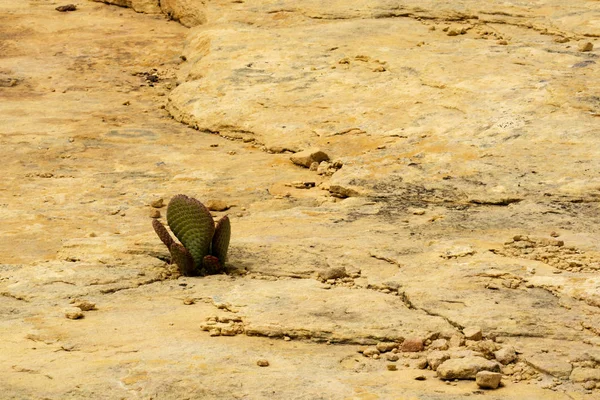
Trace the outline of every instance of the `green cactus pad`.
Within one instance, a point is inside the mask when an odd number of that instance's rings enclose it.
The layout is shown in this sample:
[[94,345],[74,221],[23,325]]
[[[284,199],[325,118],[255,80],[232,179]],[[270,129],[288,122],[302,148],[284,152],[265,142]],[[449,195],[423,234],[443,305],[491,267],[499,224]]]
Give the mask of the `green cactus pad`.
[[168,231],[162,224],[162,223],[155,219],[152,221],[152,225],[155,231],[163,243],[170,249],[171,245],[175,242],[174,241]]
[[209,255],[212,240],[215,230],[215,225],[211,215],[207,208],[200,201],[181,194],[173,197],[169,203],[167,210],[167,220],[171,230],[189,252],[193,258],[197,269],[202,268],[202,261],[206,255]]
[[223,267],[227,258],[227,253],[230,240],[231,232],[231,227],[229,218],[227,216],[223,216],[216,225],[215,233],[212,240],[212,249],[211,254],[218,259]]
[[186,249],[185,247],[177,243],[173,242],[170,248],[171,258],[171,262],[177,265],[182,275],[187,276],[193,276],[197,274],[197,271],[195,267],[194,260],[190,253]]

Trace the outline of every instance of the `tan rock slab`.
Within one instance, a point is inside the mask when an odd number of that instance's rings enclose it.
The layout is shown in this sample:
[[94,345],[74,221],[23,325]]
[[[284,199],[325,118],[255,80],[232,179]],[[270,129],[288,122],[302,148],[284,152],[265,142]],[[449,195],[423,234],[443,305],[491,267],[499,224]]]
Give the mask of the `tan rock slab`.
[[491,361],[481,357],[466,357],[460,358],[446,360],[436,368],[437,376],[441,379],[447,380],[456,379],[475,379],[478,372],[483,371],[500,372],[500,364],[495,361]]

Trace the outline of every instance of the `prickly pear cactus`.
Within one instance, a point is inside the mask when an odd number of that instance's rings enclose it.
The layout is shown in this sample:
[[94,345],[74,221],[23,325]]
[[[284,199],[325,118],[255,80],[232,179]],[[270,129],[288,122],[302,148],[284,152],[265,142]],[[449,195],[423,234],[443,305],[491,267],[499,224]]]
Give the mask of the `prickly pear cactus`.
[[157,220],[153,220],[153,228],[163,243],[170,249],[172,263],[176,264],[183,275],[187,276],[213,274],[223,271],[231,234],[230,222],[227,216],[222,217],[216,225],[208,209],[199,201],[193,198],[180,194],[172,198],[167,208],[167,221],[170,228],[181,244],[177,243],[171,236],[166,228]]
[[208,209],[199,201],[184,195],[178,195],[172,198],[167,208],[167,222],[173,233],[190,253],[195,261],[196,268],[200,269],[202,266],[202,261],[205,256],[210,254],[211,243],[215,230],[215,225],[212,217]]
[[231,232],[231,228],[229,219],[227,216],[223,216],[218,222],[216,226],[215,233],[212,240],[212,248],[211,254],[223,263],[226,261],[227,253],[230,240]]

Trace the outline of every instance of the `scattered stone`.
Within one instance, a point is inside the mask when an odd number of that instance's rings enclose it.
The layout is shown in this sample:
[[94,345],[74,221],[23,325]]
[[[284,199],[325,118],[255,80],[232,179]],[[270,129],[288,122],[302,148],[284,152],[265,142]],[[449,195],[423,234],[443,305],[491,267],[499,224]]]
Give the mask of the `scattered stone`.
[[343,278],[348,277],[347,271],[346,271],[345,267],[331,267],[319,272],[318,276],[321,281],[326,281],[332,279],[339,279]]
[[482,355],[486,358],[490,359],[494,358],[494,352],[498,350],[499,348],[498,344],[497,344],[491,340],[484,340],[476,341],[468,340],[465,344],[468,350],[472,350],[474,352]]
[[570,377],[571,382],[579,382],[596,381],[600,382],[600,369],[588,368],[577,367],[572,370]]
[[499,363],[496,361],[491,361],[481,357],[467,357],[463,358],[458,358],[446,360],[442,364],[438,366],[436,371],[439,378],[444,380],[459,379],[475,379],[478,372],[483,371],[500,372],[501,368]]
[[315,182],[296,181],[291,183],[291,186],[298,189],[308,189],[313,188],[316,186],[316,182]]
[[515,349],[511,346],[506,346],[495,352],[494,351],[494,356],[501,364],[506,365],[516,360],[517,359],[517,355]]
[[445,339],[436,339],[429,345],[429,349],[434,350],[446,350],[449,348],[448,341]]
[[74,306],[78,308],[82,311],[89,311],[96,310],[96,304],[85,300],[81,300],[74,303]]
[[585,42],[583,41],[578,43],[578,50],[581,52],[588,52],[592,51],[594,46],[593,45],[591,42]]
[[383,66],[378,66],[376,67],[371,71],[376,72],[385,72],[386,70],[387,69]]
[[475,250],[470,246],[457,246],[452,248],[445,251],[441,256],[442,258],[447,259],[453,259],[465,257],[470,256],[475,254]]
[[450,348],[454,348],[459,347],[464,345],[465,341],[464,337],[462,335],[458,334],[454,334],[449,340],[448,345],[449,343]]
[[69,308],[65,309],[65,317],[73,320],[85,318],[83,313],[80,309],[76,307],[71,307],[73,308]]
[[270,365],[268,360],[264,359],[261,359],[257,360],[257,365],[261,367],[268,367]]
[[160,211],[156,209],[152,209],[150,212],[150,218],[152,218],[156,219],[161,218],[161,213]]
[[564,37],[556,37],[554,40],[554,42],[559,43],[566,43],[570,41],[568,38]]
[[209,200],[205,203],[207,208],[211,211],[224,211],[230,208],[228,204],[225,202],[221,200],[216,200],[212,199],[210,200]]
[[496,43],[499,45],[508,45],[508,41],[503,39],[499,40]]
[[483,337],[482,332],[480,327],[474,326],[464,327],[463,332],[465,339],[477,341],[482,340]]
[[221,332],[220,328],[213,328],[209,330],[209,335],[212,336],[220,336]]
[[596,383],[593,381],[587,381],[582,384],[583,388],[587,390],[592,390],[596,388]]
[[424,375],[419,375],[414,378],[414,379],[419,381],[423,381],[427,379],[426,378]]
[[312,162],[309,168],[310,171],[318,171],[319,169],[320,164],[319,163],[315,161],[316,162]]
[[476,382],[479,387],[485,389],[495,389],[499,386],[501,381],[502,375],[501,373],[486,371],[481,371],[476,374]]
[[455,349],[450,351],[451,358],[455,358],[476,357],[484,357],[484,355],[479,352],[471,350],[465,349]]
[[450,27],[447,31],[447,36],[457,36],[461,34],[462,29],[459,27]]
[[435,350],[435,351],[430,352],[427,356],[427,362],[430,367],[433,371],[436,371],[439,366],[440,365],[447,360],[451,358],[450,354],[448,352]]
[[386,359],[389,361],[393,362],[398,361],[399,357],[398,354],[394,353],[389,353],[387,354],[386,355]]
[[237,330],[233,327],[222,327],[220,333],[221,336],[234,336],[237,334]]
[[415,367],[419,369],[425,369],[428,367],[428,363],[426,359],[420,359],[415,363]]
[[392,371],[397,371],[397,365],[395,364],[387,364],[387,370]]
[[377,343],[376,348],[382,353],[390,352],[391,351],[399,346],[398,343],[394,342],[381,342]]
[[325,153],[319,149],[314,148],[312,149],[308,149],[294,154],[289,158],[294,164],[309,168],[314,161],[320,163],[323,161],[329,161],[329,156]]
[[420,352],[424,350],[424,347],[423,340],[419,338],[407,338],[402,344],[400,348],[401,352]]
[[150,203],[150,206],[153,208],[161,208],[165,206],[163,198],[158,198],[160,199],[155,200]]
[[186,298],[183,300],[183,304],[186,305],[191,305],[195,304],[195,300],[192,298]]
[[77,9],[76,5],[72,4],[66,4],[68,5],[64,5],[56,7],[55,10],[59,11],[60,12],[65,12],[76,11]]
[[372,357],[376,355],[379,356],[380,352],[379,351],[376,347],[372,346],[370,347],[368,347],[363,350],[362,354],[367,357]]

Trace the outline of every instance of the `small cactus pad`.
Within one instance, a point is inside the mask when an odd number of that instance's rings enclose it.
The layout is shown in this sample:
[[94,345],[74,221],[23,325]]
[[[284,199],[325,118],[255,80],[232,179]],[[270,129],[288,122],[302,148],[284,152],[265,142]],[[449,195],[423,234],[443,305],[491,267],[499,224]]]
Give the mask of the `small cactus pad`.
[[191,276],[198,275],[194,263],[194,259],[184,246],[174,242],[170,247],[171,259],[172,263],[177,265],[182,275],[187,276]]
[[210,275],[220,273],[222,269],[222,266],[220,262],[216,257],[211,255],[208,255],[204,257],[203,262],[203,269],[205,274]]
[[224,266],[227,257],[227,253],[230,240],[231,232],[231,227],[229,219],[227,216],[223,216],[216,225],[215,233],[212,242],[212,249],[211,253],[218,259],[222,266]]
[[153,227],[155,231],[163,243],[170,249],[171,245],[175,242],[174,241],[168,231],[162,224],[162,223],[155,219],[152,222]]
[[170,202],[167,208],[167,220],[171,230],[189,252],[193,258],[196,268],[200,269],[205,256],[209,254],[212,240],[215,230],[215,225],[211,215],[207,208],[200,201],[181,194],[173,197]]

